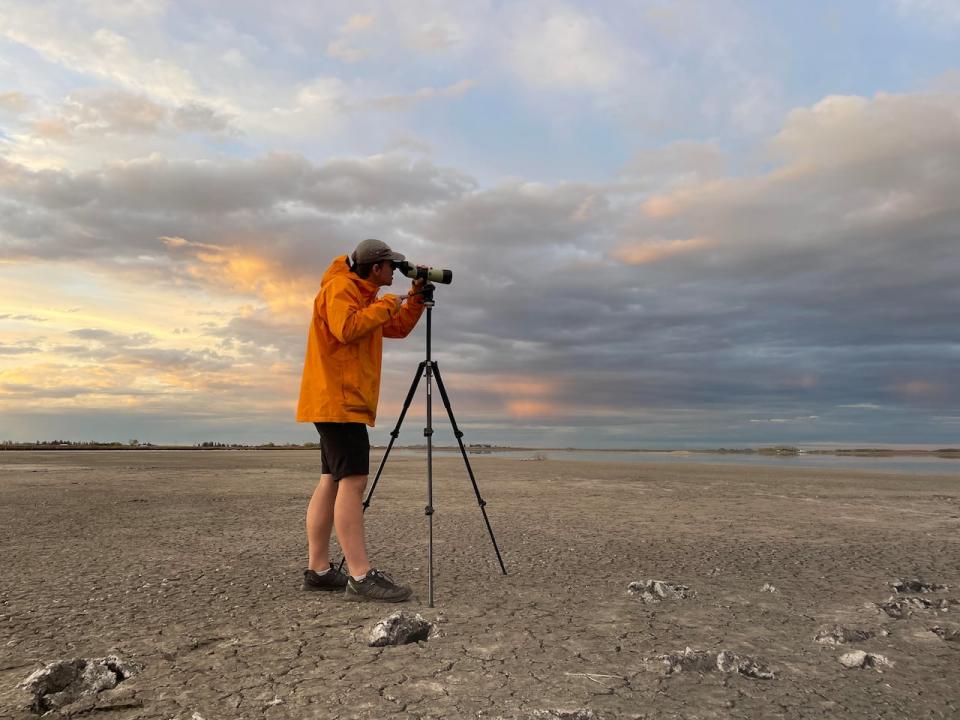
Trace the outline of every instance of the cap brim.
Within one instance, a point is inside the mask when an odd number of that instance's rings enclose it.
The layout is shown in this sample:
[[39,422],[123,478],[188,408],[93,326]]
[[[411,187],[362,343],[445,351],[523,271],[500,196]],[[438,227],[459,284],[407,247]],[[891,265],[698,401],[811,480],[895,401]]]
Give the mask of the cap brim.
[[388,259],[394,262],[401,262],[406,260],[406,258],[403,254],[393,251],[392,250]]

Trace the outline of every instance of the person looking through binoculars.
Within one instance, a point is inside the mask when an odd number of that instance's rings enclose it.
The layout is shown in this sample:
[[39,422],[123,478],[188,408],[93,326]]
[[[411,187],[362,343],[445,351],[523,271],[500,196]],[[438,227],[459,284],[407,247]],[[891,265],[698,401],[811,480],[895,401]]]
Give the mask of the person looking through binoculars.
[[[345,255],[335,258],[324,275],[314,303],[297,410],[297,422],[313,422],[320,435],[322,475],[307,508],[306,525],[309,558],[303,585],[305,590],[344,591],[350,599],[400,602],[408,599],[412,591],[371,566],[364,541],[363,496],[369,476],[369,440],[367,427],[375,424],[380,385],[383,338],[404,338],[414,329],[425,308],[423,294],[428,275],[424,268],[413,268],[402,255],[380,240],[368,239],[360,242],[350,258]],[[377,298],[379,288],[392,285],[395,268],[415,278],[406,296],[387,294]],[[343,551],[349,576],[329,562],[329,540],[333,527]]]

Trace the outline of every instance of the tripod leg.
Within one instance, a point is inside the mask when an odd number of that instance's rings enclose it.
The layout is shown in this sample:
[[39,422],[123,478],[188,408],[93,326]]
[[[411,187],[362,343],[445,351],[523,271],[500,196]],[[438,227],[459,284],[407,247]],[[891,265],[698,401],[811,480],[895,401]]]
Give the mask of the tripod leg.
[[482,498],[469,461],[462,438],[463,434],[457,425],[448,396],[443,383],[437,363],[433,362],[432,364],[437,386],[439,390],[456,438],[472,485],[498,560],[503,575],[507,574],[496,540],[485,509],[486,502]]
[[[374,481],[371,486],[363,503],[363,512],[365,513],[370,504],[373,493],[376,488],[389,455],[398,436],[402,424],[425,369],[426,363],[421,362],[412,382],[396,425],[390,434],[391,438],[385,451],[380,460]],[[338,570],[341,570],[345,562],[345,557],[342,557],[338,565]]]
[[425,369],[426,363],[420,362],[417,372],[412,382],[396,425],[392,432],[390,433],[391,439],[381,459],[372,485],[363,504],[364,513],[369,506],[371,499],[394,443],[399,435],[399,431]]

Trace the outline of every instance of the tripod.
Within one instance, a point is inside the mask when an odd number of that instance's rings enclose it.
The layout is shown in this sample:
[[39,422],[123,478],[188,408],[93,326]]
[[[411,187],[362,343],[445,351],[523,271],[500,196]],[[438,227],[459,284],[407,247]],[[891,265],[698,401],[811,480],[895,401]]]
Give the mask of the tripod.
[[391,439],[380,461],[374,481],[363,504],[363,512],[367,510],[399,431],[421,379],[425,374],[426,380],[426,425],[424,432],[427,442],[427,504],[424,511],[428,521],[428,581],[429,607],[434,607],[433,562],[433,508],[432,381],[434,377],[456,438],[480,509],[503,575],[507,573],[485,509],[486,501],[482,498],[462,440],[463,435],[458,426],[436,361],[431,358],[432,312],[434,305],[434,286],[428,282],[422,291],[427,312],[426,359],[420,363],[405,400],[397,423],[390,435]]

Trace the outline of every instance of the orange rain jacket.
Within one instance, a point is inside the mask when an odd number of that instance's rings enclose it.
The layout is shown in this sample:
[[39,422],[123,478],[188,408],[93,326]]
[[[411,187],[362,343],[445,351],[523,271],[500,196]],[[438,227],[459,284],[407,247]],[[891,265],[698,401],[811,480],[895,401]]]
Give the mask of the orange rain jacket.
[[297,422],[361,422],[374,427],[379,395],[383,337],[403,338],[412,331],[424,311],[422,295],[412,295],[399,310],[395,295],[389,295],[376,299],[379,286],[351,272],[347,255],[334,260],[324,275],[316,298],[308,338],[297,413]]

